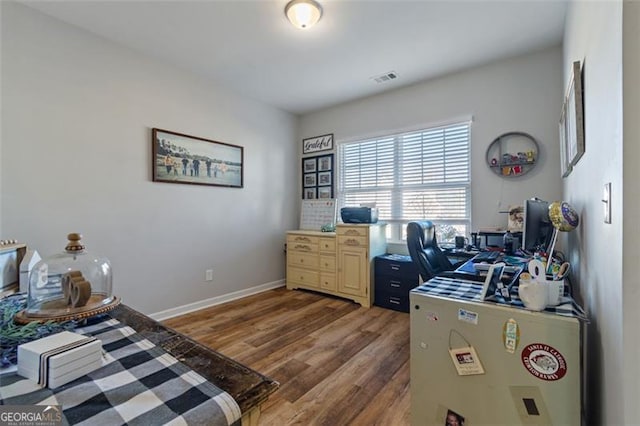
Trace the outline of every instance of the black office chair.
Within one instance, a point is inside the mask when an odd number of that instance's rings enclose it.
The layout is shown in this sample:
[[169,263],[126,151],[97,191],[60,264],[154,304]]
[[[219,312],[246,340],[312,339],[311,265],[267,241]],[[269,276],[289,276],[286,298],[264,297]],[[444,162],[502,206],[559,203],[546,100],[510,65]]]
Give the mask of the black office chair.
[[416,266],[423,281],[426,281],[436,276],[443,276],[454,277],[453,271],[466,262],[462,261],[454,264],[447,257],[445,253],[441,251],[437,243],[435,224],[430,221],[417,221],[415,222],[410,222],[407,227],[407,244],[411,259]]

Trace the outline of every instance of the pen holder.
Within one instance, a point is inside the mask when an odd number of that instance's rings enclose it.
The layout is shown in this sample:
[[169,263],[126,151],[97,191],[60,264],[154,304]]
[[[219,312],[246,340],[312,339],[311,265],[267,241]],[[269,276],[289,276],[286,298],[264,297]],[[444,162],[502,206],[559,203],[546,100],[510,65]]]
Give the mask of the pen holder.
[[548,286],[547,301],[547,306],[556,306],[560,304],[564,293],[564,286],[565,282],[563,278],[562,280],[545,280],[545,284]]
[[547,306],[556,306],[560,304],[564,293],[564,279],[560,280],[545,279],[533,278],[529,273],[524,273],[520,275],[519,292],[519,297],[528,309],[538,311],[542,310]]

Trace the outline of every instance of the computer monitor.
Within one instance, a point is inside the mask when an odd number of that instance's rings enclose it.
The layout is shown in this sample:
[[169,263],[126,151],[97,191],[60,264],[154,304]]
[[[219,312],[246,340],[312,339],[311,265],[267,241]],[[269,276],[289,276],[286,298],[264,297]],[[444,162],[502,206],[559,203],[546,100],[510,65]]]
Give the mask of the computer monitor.
[[553,227],[550,221],[548,210],[549,203],[538,199],[533,199],[525,200],[524,209],[524,221],[522,241],[522,249],[529,252],[533,252],[539,250],[546,250],[550,244],[553,233]]

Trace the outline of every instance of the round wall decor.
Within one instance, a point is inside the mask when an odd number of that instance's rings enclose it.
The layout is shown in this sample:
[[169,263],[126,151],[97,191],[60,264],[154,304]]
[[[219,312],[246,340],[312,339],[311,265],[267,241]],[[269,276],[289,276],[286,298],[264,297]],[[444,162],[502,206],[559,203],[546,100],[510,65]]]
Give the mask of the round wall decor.
[[488,147],[486,153],[486,161],[489,168],[495,173],[503,177],[516,177],[524,175],[534,167],[538,159],[539,150],[537,141],[529,134],[522,132],[508,132],[497,137]]

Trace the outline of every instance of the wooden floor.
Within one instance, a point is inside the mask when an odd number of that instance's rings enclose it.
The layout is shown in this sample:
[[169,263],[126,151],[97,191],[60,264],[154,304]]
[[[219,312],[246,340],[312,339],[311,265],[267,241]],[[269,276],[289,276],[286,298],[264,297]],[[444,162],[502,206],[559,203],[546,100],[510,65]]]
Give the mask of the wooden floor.
[[409,314],[375,307],[366,309],[352,302],[306,291],[281,288],[167,320],[165,324],[226,355],[278,381],[281,386],[263,406],[260,425],[380,425],[401,426],[410,424],[409,363]]

